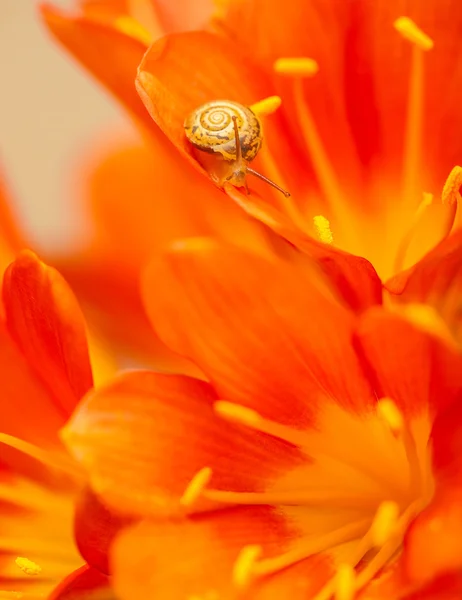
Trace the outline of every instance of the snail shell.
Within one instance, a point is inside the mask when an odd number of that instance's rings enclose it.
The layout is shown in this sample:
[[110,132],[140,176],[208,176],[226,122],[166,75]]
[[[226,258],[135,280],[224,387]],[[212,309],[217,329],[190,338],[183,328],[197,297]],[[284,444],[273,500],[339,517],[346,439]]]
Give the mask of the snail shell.
[[225,161],[232,161],[237,158],[234,127],[232,117],[236,116],[241,146],[242,156],[246,162],[250,162],[254,159],[261,147],[262,141],[262,130],[260,121],[250,108],[229,100],[216,100],[202,105],[193,111],[186,119],[184,123],[185,134],[190,143],[201,151],[220,154]]

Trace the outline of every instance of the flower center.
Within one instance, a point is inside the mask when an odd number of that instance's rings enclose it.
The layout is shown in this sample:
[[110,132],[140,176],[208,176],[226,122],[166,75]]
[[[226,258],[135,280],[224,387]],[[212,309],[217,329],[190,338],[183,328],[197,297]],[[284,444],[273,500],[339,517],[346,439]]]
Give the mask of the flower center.
[[[236,586],[245,587],[256,579],[272,574],[319,553],[333,553],[340,548],[344,549],[335,577],[322,588],[314,600],[328,600],[340,590],[343,598],[351,598],[400,552],[404,535],[410,522],[429,502],[433,493],[433,483],[426,446],[429,431],[427,420],[412,429],[392,399],[378,400],[376,412],[362,421],[338,408],[327,411],[320,431],[298,430],[265,418],[254,410],[224,401],[215,402],[215,411],[222,418],[299,447],[307,456],[306,465],[285,476],[262,492],[234,492],[208,487],[213,474],[207,466],[199,471],[188,486],[181,499],[181,506],[188,511],[201,498],[226,506],[241,505],[273,506],[292,521],[300,520],[302,535],[290,549],[276,556],[264,557],[261,546],[250,544],[241,550],[233,569],[233,579]],[[329,510],[344,516],[333,520],[329,516]]]

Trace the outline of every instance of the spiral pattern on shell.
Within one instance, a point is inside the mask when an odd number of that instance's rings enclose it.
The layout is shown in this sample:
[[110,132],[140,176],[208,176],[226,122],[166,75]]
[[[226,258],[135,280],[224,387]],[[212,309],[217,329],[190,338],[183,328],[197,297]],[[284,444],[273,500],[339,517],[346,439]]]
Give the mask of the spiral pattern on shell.
[[231,161],[236,159],[236,148],[234,126],[232,116],[236,117],[243,158],[248,162],[253,160],[261,147],[262,139],[262,134],[260,121],[251,109],[236,102],[225,100],[217,100],[202,105],[192,112],[186,119],[184,125],[186,137],[195,148],[205,152],[220,154],[226,160]]

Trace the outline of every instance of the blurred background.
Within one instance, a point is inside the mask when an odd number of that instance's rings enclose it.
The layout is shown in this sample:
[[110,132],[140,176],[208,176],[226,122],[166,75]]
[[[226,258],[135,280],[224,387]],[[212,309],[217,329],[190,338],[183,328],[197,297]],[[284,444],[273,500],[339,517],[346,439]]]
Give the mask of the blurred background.
[[[51,40],[40,20],[36,0],[0,0],[1,93],[0,98],[0,162],[14,201],[14,213],[25,229],[28,238],[39,247],[54,252],[64,247],[69,249],[78,244],[87,221],[84,206],[77,201],[82,194],[80,173],[85,153],[100,140],[112,136],[136,136],[134,129],[117,104],[62,50]],[[57,0],[54,4],[66,8],[73,4],[68,0]]]
[[[93,169],[112,148],[120,147],[122,141],[128,145],[140,143],[139,134],[123,109],[60,47],[51,39],[42,23],[38,10],[39,0],[0,0],[0,63],[1,83],[0,106],[0,166],[13,202],[14,215],[21,225],[32,248],[46,254],[55,254],[64,251],[78,251],[79,247],[90,234],[91,220],[88,214],[88,203],[81,201],[88,197],[88,179]],[[163,20],[175,27],[173,13],[177,14],[180,5],[184,23],[191,28],[204,24],[211,6],[211,0],[164,0],[156,4],[161,7]],[[71,10],[79,4],[78,0],[52,0],[51,4],[57,7]]]

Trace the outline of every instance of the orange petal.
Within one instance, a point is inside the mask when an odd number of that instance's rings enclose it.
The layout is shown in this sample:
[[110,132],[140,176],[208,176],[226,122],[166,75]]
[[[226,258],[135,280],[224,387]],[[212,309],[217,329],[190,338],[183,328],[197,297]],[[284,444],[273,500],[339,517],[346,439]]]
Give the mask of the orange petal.
[[379,308],[373,308],[362,317],[355,334],[355,340],[358,351],[364,360],[365,368],[374,386],[378,397],[390,397],[406,414],[414,415],[426,410],[429,405],[433,414],[444,409],[456,398],[462,388],[462,357],[436,338],[420,330],[403,318]]
[[[412,524],[407,533],[405,540],[405,552],[403,556],[408,576],[411,581],[422,584],[455,571],[462,572],[462,513],[461,508],[462,494],[459,482],[458,489],[447,489],[438,491],[429,507],[422,512]],[[460,596],[449,596],[455,598]]]
[[335,287],[340,297],[355,311],[363,310],[375,304],[382,304],[382,284],[372,264],[364,258],[349,254],[327,244],[320,243],[296,228],[279,212],[260,200],[257,195],[247,196],[232,188],[227,188],[227,194],[250,215],[266,224],[268,227],[315,260]]
[[462,340],[462,315],[460,309],[460,300],[462,293],[462,230],[459,230],[443,241],[412,268],[407,271],[397,275],[386,283],[387,289],[395,295],[395,299],[401,302],[420,302],[429,304],[437,309],[452,331],[456,338]]
[[453,485],[462,489],[461,483],[462,467],[462,408],[460,400],[462,396],[462,389],[460,389],[460,394],[452,404],[444,412],[437,416],[431,433],[432,451],[433,471],[439,483]]
[[69,416],[78,401],[93,385],[84,320],[76,300],[66,283],[58,272],[44,264],[31,251],[24,251],[10,266],[5,273],[3,295],[8,329],[38,379],[45,385],[64,418]]
[[148,270],[144,279],[144,296],[148,312],[155,329],[163,341],[177,352],[193,360],[212,381],[221,397],[250,407],[273,419],[290,423],[298,428],[312,422],[324,402],[335,401],[348,410],[360,411],[371,402],[370,392],[350,343],[354,316],[333,301],[323,282],[322,277],[314,267],[304,268],[275,259],[271,261],[231,246],[227,247],[204,238],[180,241],[162,260],[154,262]]
[[88,598],[104,598],[104,600],[116,600],[115,594],[112,592],[110,582],[108,577],[88,565],[84,565],[64,579],[48,598],[48,600],[84,600]]
[[46,26],[54,37],[92,74],[137,118],[147,126],[148,130],[153,130],[152,122],[138,98],[134,85],[137,68],[147,47],[145,43],[121,32],[107,24],[79,16],[73,17],[49,4],[45,4],[40,7]]
[[[274,94],[273,90],[266,76],[254,66],[249,58],[241,53],[239,48],[205,32],[189,32],[181,34],[172,34],[154,43],[144,57],[140,65],[137,78],[137,88],[146,107],[154,120],[188,161],[202,172],[194,156],[192,147],[186,140],[184,129],[184,121],[188,114],[205,102],[217,99],[232,100],[248,105]],[[299,158],[288,141],[286,127],[280,116],[276,114],[265,121],[265,136],[278,167],[286,171],[290,183],[300,181],[297,176],[306,165],[302,165]]]
[[273,600],[277,598],[290,598],[294,600],[304,600],[314,595],[328,577],[329,569],[327,561],[319,557],[315,557],[263,581],[257,581],[246,590],[236,588],[232,582],[232,570],[240,551],[245,545],[256,544],[262,546],[262,557],[268,557],[280,553],[297,539],[297,531],[292,524],[285,522],[280,515],[268,507],[245,507],[216,512],[202,517],[179,521],[145,522],[121,535],[115,544],[112,558],[115,590],[122,600],[156,597],[172,600],[183,600],[187,598],[219,598],[223,600],[253,599],[258,600]]
[[94,489],[109,505],[124,513],[147,515],[169,514],[178,512],[180,498],[191,480],[201,468],[208,467],[212,469],[211,485],[215,488],[249,491],[262,489],[282,472],[299,464],[301,457],[298,450],[274,439],[252,433],[242,432],[215,416],[212,406],[217,397],[208,384],[191,378],[145,372],[124,374],[111,384],[90,394],[74,415],[62,434],[70,452],[88,469]]

